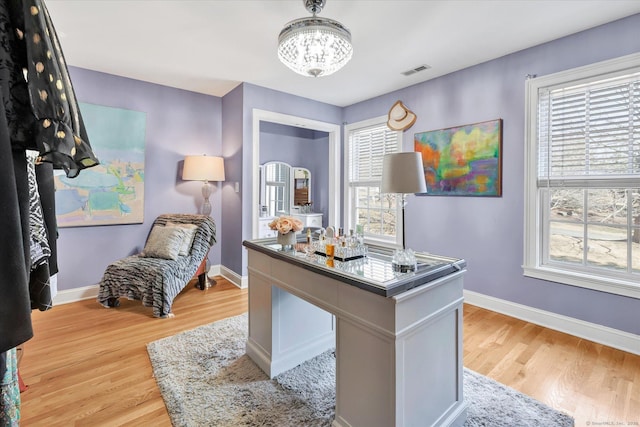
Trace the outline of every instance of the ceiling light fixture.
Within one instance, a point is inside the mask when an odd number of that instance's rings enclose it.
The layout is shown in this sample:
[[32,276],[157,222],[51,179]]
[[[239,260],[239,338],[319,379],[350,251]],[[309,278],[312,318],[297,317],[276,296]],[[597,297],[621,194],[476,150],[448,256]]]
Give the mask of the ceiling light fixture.
[[287,23],[280,33],[279,37],[278,54],[279,59],[288,67],[296,73],[306,76],[320,77],[329,75],[339,70],[351,59],[353,51],[350,31],[340,23],[334,20],[315,16],[323,9],[326,0],[303,0],[305,7],[314,16],[294,20]]

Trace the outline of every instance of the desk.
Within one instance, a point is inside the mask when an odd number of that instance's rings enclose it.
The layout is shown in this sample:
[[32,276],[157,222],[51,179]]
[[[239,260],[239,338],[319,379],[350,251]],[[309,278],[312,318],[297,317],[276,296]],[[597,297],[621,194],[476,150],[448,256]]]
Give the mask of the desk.
[[343,263],[335,260],[333,268],[327,266],[324,257],[317,255],[310,257],[295,251],[285,252],[271,238],[243,242],[248,251],[249,289],[249,330],[246,352],[266,374],[273,377],[335,346],[336,352],[336,415],[332,425],[336,427],[443,426],[461,426],[466,419],[467,405],[463,396],[462,331],[463,278],[466,261],[418,253],[419,268],[415,273],[397,274],[391,269],[390,254],[370,252],[367,258]]

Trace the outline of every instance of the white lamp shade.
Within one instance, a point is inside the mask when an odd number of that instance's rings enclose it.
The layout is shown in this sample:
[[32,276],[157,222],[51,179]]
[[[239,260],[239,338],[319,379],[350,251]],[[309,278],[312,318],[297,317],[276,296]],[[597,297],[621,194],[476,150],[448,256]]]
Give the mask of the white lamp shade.
[[401,152],[397,153],[388,154],[383,157],[381,189],[381,193],[426,193],[427,191],[422,159],[420,152]]
[[208,181],[225,181],[224,163],[224,159],[221,157],[201,155],[203,156],[186,156],[184,160],[182,179],[185,180]]

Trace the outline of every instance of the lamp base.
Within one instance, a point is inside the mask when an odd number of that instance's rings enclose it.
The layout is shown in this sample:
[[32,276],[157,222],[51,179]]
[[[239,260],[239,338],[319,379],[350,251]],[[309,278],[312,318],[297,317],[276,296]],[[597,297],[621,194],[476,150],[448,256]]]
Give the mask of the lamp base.
[[202,189],[202,196],[203,194],[204,202],[202,208],[202,214],[205,215],[209,216],[211,214],[212,208],[209,199],[211,193],[211,189],[210,185],[208,181],[204,181],[204,183]]
[[394,272],[405,273],[414,272],[417,268],[417,260],[414,251],[410,249],[405,249],[401,250],[395,250],[392,260],[392,267]]

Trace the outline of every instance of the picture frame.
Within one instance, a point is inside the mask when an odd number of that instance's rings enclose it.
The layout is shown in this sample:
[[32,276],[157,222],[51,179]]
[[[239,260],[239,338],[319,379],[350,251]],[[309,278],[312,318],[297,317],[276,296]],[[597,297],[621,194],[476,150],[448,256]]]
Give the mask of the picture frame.
[[427,192],[419,195],[432,196],[467,196],[500,197],[502,193],[502,133],[503,123],[501,118],[487,121],[442,129],[418,133],[414,134],[414,150],[421,153],[424,169]]
[[57,223],[59,227],[75,227],[143,223],[144,217],[144,185],[146,113],[118,108],[85,103],[78,103],[92,148],[99,160],[99,165],[82,170],[76,178],[69,178],[61,171],[56,171],[54,178]]

